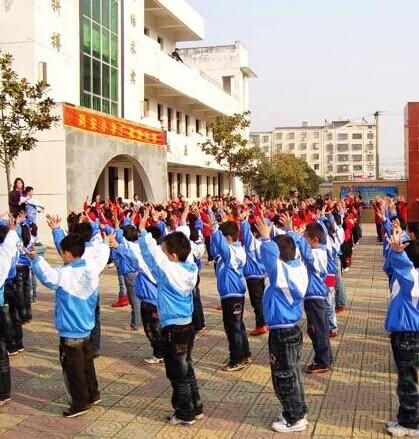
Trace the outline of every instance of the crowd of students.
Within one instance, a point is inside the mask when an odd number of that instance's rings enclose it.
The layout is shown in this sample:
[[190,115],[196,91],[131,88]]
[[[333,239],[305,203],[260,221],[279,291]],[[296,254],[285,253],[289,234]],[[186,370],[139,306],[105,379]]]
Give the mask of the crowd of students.
[[[306,430],[308,424],[303,382],[300,365],[303,337],[299,324],[305,311],[314,357],[305,373],[327,373],[334,364],[330,338],[339,335],[336,314],[345,310],[347,300],[342,272],[350,269],[353,248],[362,236],[360,221],[361,200],[353,194],[342,200],[319,197],[301,201],[296,197],[268,201],[246,196],[241,203],[234,198],[208,197],[190,204],[182,197],[163,204],[143,203],[137,195],[131,203],[123,203],[121,199],[102,200],[98,194],[91,203],[87,198],[81,213],[72,212],[67,218],[66,231],[59,216],[46,215],[56,247],[64,262],[64,266],[53,268],[22,240],[22,232],[29,213],[22,213],[25,199],[19,199],[18,207],[0,228],[0,302],[3,326],[0,338],[0,407],[10,400],[10,368],[7,352],[11,347],[8,334],[13,326],[7,316],[13,314],[10,294],[4,294],[9,304],[8,310],[2,302],[4,290],[15,291],[17,280],[14,270],[17,252],[29,260],[31,269],[42,284],[56,292],[55,325],[60,335],[60,359],[71,401],[66,417],[79,416],[101,401],[93,360],[100,354],[100,321],[99,276],[108,264],[115,263],[119,281],[119,296],[113,307],[131,305],[130,330],[137,331],[142,324],[153,354],[144,361],[151,365],[163,364],[173,389],[172,402],[174,413],[167,418],[171,424],[191,425],[204,416],[192,355],[195,334],[206,330],[205,317],[199,290],[199,273],[204,262],[214,264],[229,355],[223,370],[231,373],[250,366],[251,358],[247,332],[243,319],[246,289],[255,315],[255,328],[248,334],[259,337],[269,331],[269,352],[273,387],[282,407],[282,415],[271,425],[275,431],[287,433]],[[390,199],[377,200],[384,238],[385,269],[393,292],[385,327],[392,333],[392,345],[399,372],[399,389],[400,408],[397,421],[389,424],[389,430],[394,436],[403,431],[413,435],[418,434],[418,398],[417,385],[419,320],[417,306],[419,296],[417,274],[419,248],[416,223],[411,223],[403,238],[399,231],[405,223],[392,220],[397,216]],[[406,366],[405,345],[414,357]]]

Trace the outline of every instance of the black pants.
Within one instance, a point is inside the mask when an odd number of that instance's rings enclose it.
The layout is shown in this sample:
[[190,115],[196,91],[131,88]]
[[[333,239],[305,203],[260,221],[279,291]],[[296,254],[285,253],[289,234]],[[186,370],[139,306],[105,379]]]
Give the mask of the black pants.
[[11,394],[11,374],[10,363],[6,345],[6,335],[8,328],[8,322],[9,318],[8,311],[6,306],[0,306],[0,403],[5,400],[10,398]]
[[284,328],[271,330],[269,334],[269,348],[271,367],[272,382],[275,393],[282,405],[283,409],[282,415],[288,423],[292,425],[304,417],[307,412],[307,407],[305,402],[304,387],[300,366],[300,362],[302,350],[303,339],[302,330],[297,326],[289,328]]
[[94,349],[89,338],[81,339],[60,338],[60,347],[59,345],[60,360],[63,372],[64,382],[68,392],[71,397],[71,407],[76,410],[80,410],[84,409],[92,402],[99,398],[100,394],[99,392],[94,363]]
[[247,278],[246,281],[250,299],[251,304],[254,310],[256,323],[257,328],[264,326],[265,324],[263,313],[262,301],[265,288],[265,278]]
[[209,236],[210,237],[205,237],[204,240],[207,253],[209,263],[210,262],[214,260],[214,258],[211,253],[210,248],[211,237]]
[[147,302],[141,301],[141,317],[145,334],[150,342],[153,352],[154,357],[159,358],[163,358],[164,355],[163,342],[160,323],[158,311],[156,306]]
[[251,356],[245,325],[243,321],[244,301],[244,297],[230,297],[221,300],[222,307],[224,328],[228,339],[230,356],[230,364],[234,365],[242,362]]
[[379,242],[382,242],[382,231],[381,229],[382,227],[380,223],[378,225],[376,222],[376,228],[377,238]]
[[172,404],[177,418],[186,421],[190,421],[203,412],[203,408],[199,392],[198,385],[193,366],[191,357],[194,341],[195,331],[192,323],[185,325],[170,325],[163,328],[162,333],[164,344],[164,355],[166,374],[171,383],[173,391],[172,396]]
[[195,331],[199,331],[206,327],[205,321],[205,317],[204,315],[202,302],[201,300],[199,284],[200,284],[200,278],[198,274],[197,283],[193,291],[193,311],[192,320],[194,327]]
[[95,325],[91,332],[90,339],[90,340],[95,351],[95,354],[99,354],[100,349],[101,333],[100,311],[100,297],[98,297],[98,301],[95,310]]
[[4,288],[5,301],[8,303],[9,318],[7,320],[7,325],[5,337],[8,352],[11,352],[23,347],[23,343],[22,318],[25,314],[24,300],[22,294],[21,296],[22,290],[17,290],[15,281],[7,281]]
[[353,244],[352,239],[349,240],[344,242],[341,246],[341,257],[340,255],[342,269],[344,269],[351,266],[351,262],[353,250]]
[[19,298],[22,302],[21,313],[20,317],[23,324],[24,323],[29,322],[32,318],[32,301],[31,292],[32,288],[31,281],[31,272],[29,266],[18,265],[16,268],[16,275],[15,282],[17,291]]
[[325,300],[320,299],[304,300],[304,307],[307,319],[307,331],[312,343],[314,351],[314,363],[324,367],[330,367],[333,361],[329,333],[329,329],[326,306]]
[[419,429],[419,394],[418,390],[419,354],[419,333],[415,332],[395,332],[391,334],[391,344],[398,374],[397,393],[399,399],[398,422],[403,427],[416,430]]

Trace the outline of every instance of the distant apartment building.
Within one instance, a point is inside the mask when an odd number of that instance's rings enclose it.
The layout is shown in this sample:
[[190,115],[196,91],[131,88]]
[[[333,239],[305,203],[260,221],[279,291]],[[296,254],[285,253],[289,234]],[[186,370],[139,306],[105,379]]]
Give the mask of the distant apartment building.
[[306,160],[310,167],[320,176],[326,180],[337,178],[341,180],[361,179],[377,179],[377,128],[375,123],[357,123],[348,121],[333,121],[323,125],[311,126],[304,122],[299,126],[275,127],[273,131],[261,132],[250,132],[250,145],[259,146],[268,158],[273,159],[277,153],[289,153]]

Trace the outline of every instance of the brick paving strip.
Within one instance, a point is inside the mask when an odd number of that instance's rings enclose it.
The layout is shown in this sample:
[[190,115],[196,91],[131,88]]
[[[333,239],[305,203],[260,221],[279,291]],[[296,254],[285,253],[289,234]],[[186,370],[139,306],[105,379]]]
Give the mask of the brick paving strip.
[[[247,370],[229,374],[221,372],[220,368],[227,357],[227,342],[223,330],[221,313],[215,309],[218,302],[212,265],[206,265],[201,277],[201,292],[209,331],[197,338],[193,354],[206,417],[190,427],[173,427],[165,424],[164,417],[171,412],[169,383],[161,366],[149,367],[141,361],[152,353],[142,330],[137,333],[129,332],[129,309],[112,309],[109,304],[116,298],[117,282],[114,270],[106,270],[101,280],[102,336],[102,356],[95,361],[103,403],[91,409],[86,416],[73,419],[62,419],[62,412],[67,406],[58,355],[58,338],[52,324],[53,293],[41,288],[38,301],[34,307],[34,322],[24,328],[25,353],[11,359],[13,378],[13,403],[0,412],[0,439],[70,439],[114,438],[123,439],[176,438],[252,439],[281,437],[302,438],[365,438],[378,439],[386,436],[384,423],[396,412],[395,376],[389,340],[383,328],[388,296],[387,280],[382,270],[381,246],[375,244],[373,227],[365,225],[363,238],[360,245],[355,247],[353,267],[344,275],[349,299],[348,311],[338,315],[339,336],[332,340],[335,362],[332,372],[319,376],[305,376],[305,386],[309,411],[309,429],[302,434],[282,435],[271,431],[270,424],[279,414],[279,405],[271,385],[266,336],[250,339],[253,363]],[[304,366],[311,361],[311,343],[305,335],[303,358]],[[255,321],[247,298],[245,321],[248,329],[253,327]],[[54,263],[59,263],[52,249],[47,256]]]

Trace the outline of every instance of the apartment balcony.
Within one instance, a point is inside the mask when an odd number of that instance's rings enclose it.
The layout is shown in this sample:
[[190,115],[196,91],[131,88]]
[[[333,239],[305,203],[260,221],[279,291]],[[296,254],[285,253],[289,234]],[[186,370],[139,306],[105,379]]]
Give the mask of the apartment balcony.
[[175,31],[176,35],[177,41],[185,41],[202,40],[204,37],[204,21],[201,15],[197,12],[184,0],[144,0],[145,23],[153,22],[153,26],[158,30],[163,31]]
[[141,64],[145,74],[145,95],[153,96],[157,98],[172,100],[179,106],[195,114],[199,112],[202,119],[215,117],[221,114],[233,114],[241,111],[241,105],[239,101],[224,91],[221,84],[206,75],[202,72],[174,59],[162,50],[157,42],[144,35],[141,39]]
[[174,164],[189,167],[195,167],[210,168],[219,171],[221,168],[212,157],[205,154],[201,149],[200,144],[205,142],[206,138],[205,136],[197,133],[192,133],[187,136],[184,134],[179,134],[169,131],[167,134],[167,160],[169,164]]

